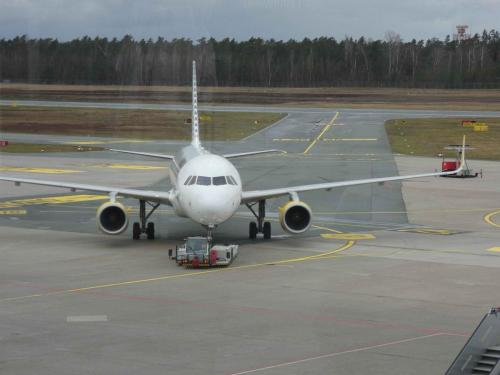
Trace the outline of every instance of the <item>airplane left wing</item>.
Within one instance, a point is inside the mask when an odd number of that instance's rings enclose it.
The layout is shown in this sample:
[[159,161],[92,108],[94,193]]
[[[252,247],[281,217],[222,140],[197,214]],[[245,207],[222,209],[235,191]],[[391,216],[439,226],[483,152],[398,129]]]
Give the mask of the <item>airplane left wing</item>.
[[97,185],[70,183],[60,182],[43,180],[15,178],[0,176],[0,181],[14,182],[17,186],[24,183],[29,184],[46,186],[70,189],[73,192],[78,190],[102,193],[110,194],[110,196],[118,196],[134,198],[154,202],[171,205],[170,192],[151,191],[136,189],[122,188],[110,187]]
[[461,172],[462,167],[454,171],[433,173],[400,176],[376,178],[355,180],[314,184],[271,189],[265,190],[246,191],[242,192],[242,203],[248,203],[260,200],[278,197],[285,195],[290,195],[295,193],[319,190],[325,190],[340,187],[352,186],[365,184],[378,183],[401,180],[426,177],[449,175]]
[[300,192],[304,192],[318,190],[323,190],[341,187],[351,186],[392,181],[404,180],[418,178],[426,177],[451,175],[460,173],[465,165],[465,137],[464,135],[462,150],[461,160],[459,168],[453,171],[418,174],[412,175],[375,178],[344,181],[314,184],[264,190],[246,191],[242,192],[241,204],[255,202],[261,200],[287,195],[293,196]]

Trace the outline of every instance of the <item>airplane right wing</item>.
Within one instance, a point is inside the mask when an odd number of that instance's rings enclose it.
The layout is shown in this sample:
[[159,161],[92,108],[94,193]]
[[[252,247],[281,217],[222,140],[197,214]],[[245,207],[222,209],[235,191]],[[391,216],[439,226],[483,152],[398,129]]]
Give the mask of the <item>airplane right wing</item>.
[[323,183],[288,187],[263,190],[247,191],[242,192],[242,203],[248,203],[271,198],[302,192],[317,190],[325,190],[340,187],[352,186],[366,184],[377,183],[426,177],[450,175],[458,173],[462,170],[462,166],[454,171],[411,175],[376,178],[355,180]]

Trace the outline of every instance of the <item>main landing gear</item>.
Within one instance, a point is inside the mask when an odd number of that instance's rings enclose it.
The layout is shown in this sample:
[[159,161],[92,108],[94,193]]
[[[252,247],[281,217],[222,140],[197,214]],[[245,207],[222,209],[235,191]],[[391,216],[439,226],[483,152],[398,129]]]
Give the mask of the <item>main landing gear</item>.
[[271,222],[265,221],[265,200],[259,200],[258,203],[258,214],[254,211],[253,207],[256,203],[246,205],[256,218],[258,222],[250,222],[249,227],[249,239],[256,239],[258,233],[263,233],[263,238],[267,240],[271,238]]
[[[133,240],[139,240],[142,233],[146,234],[148,240],[154,240],[155,236],[155,227],[153,222],[146,222],[154,212],[160,205],[159,203],[154,203],[148,202],[144,200],[140,200],[139,214],[140,222],[134,222],[133,227]],[[146,202],[152,209],[146,214]]]

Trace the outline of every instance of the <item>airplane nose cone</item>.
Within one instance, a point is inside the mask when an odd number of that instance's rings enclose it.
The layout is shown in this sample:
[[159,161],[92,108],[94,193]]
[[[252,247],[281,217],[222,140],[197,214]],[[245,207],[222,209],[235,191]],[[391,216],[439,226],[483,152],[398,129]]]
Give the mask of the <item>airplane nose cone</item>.
[[198,199],[194,208],[196,215],[201,223],[207,225],[215,225],[223,222],[230,218],[236,209],[234,201],[230,195],[226,194],[210,194],[202,199]]

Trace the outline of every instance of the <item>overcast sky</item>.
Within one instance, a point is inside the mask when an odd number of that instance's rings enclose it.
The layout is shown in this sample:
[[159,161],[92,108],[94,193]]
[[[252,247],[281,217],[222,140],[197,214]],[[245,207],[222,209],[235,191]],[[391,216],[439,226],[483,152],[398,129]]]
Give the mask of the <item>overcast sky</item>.
[[472,33],[480,32],[484,29],[500,29],[500,0],[362,0],[148,0],[0,0],[0,38],[10,38],[17,35],[26,34],[31,37],[48,37],[66,40],[87,35],[94,36],[121,37],[128,33],[139,39],[162,36],[168,39],[176,37],[187,37],[195,40],[204,37],[247,39],[253,36],[286,40],[291,38],[300,39],[305,37],[332,36],[340,40],[347,36],[358,37],[363,36],[374,39],[383,39],[386,32],[390,30],[399,33],[404,40],[435,37],[442,38],[454,32],[456,24],[469,24]]

